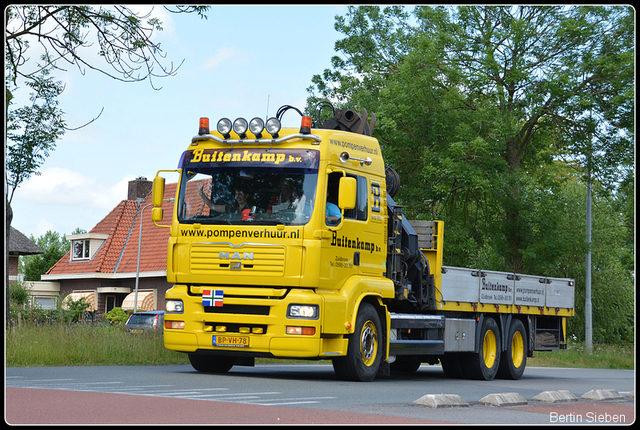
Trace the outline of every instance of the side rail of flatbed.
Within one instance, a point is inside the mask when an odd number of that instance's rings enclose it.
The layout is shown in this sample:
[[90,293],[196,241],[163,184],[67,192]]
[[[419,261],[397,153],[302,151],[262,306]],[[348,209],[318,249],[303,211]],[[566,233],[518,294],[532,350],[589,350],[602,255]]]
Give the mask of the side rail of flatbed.
[[556,278],[477,269],[442,266],[441,282],[436,292],[438,310],[449,310],[481,312],[510,313],[553,316],[574,316],[574,296],[575,284],[574,280],[566,278]]

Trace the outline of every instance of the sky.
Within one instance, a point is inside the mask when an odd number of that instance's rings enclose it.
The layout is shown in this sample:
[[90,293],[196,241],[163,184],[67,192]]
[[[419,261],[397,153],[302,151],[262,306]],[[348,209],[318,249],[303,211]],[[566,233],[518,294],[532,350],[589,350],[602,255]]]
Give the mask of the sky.
[[[127,196],[128,182],[140,176],[152,180],[158,170],[176,169],[179,158],[197,132],[200,117],[209,117],[212,130],[220,118],[246,118],[274,116],[279,107],[286,104],[304,109],[312,77],[330,67],[336,41],[344,36],[334,30],[335,15],[345,15],[347,6],[327,5],[323,6],[212,6],[205,21],[194,14],[171,14],[158,7],[153,10],[163,23],[163,31],[155,34],[154,38],[175,65],[184,62],[175,76],[154,79],[154,85],[163,89],[155,91],[148,81],[124,83],[90,70],[83,75],[72,67],[54,75],[67,86],[59,99],[68,127],[73,128],[89,122],[104,110],[96,121],[76,131],[68,131],[56,144],[56,148],[40,167],[40,175],[34,175],[17,189],[12,201],[13,217],[12,226],[27,236],[37,238],[50,230],[66,236],[78,228],[89,231]],[[298,126],[301,118],[293,110],[283,116],[283,126]],[[24,90],[16,96],[16,108],[27,94]],[[164,175],[169,183],[177,181],[177,175]]]

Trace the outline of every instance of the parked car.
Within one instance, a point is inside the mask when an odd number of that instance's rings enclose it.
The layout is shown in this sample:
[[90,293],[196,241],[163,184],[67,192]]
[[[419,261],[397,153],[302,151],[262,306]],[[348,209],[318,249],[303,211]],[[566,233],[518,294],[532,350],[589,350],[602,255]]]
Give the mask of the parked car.
[[132,314],[127,321],[125,325],[132,333],[140,333],[146,330],[155,330],[159,329],[162,330],[164,322],[164,317],[165,311],[140,311]]

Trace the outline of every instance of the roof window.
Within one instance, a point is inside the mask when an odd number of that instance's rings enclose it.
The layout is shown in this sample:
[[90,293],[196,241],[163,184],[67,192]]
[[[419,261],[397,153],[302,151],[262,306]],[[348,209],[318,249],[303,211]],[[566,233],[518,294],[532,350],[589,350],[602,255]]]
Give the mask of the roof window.
[[69,235],[65,238],[71,242],[71,261],[86,260],[90,260],[110,235],[107,234],[83,233],[81,234]]

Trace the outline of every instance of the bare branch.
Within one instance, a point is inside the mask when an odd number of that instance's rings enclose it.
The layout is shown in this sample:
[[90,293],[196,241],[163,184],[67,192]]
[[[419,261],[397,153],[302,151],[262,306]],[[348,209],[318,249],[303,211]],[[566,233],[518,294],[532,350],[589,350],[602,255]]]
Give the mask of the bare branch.
[[104,110],[104,107],[103,107],[98,115],[88,122],[80,126],[74,128],[70,128],[65,126],[64,129],[66,131],[75,131],[85,127],[94,122],[101,116]]

